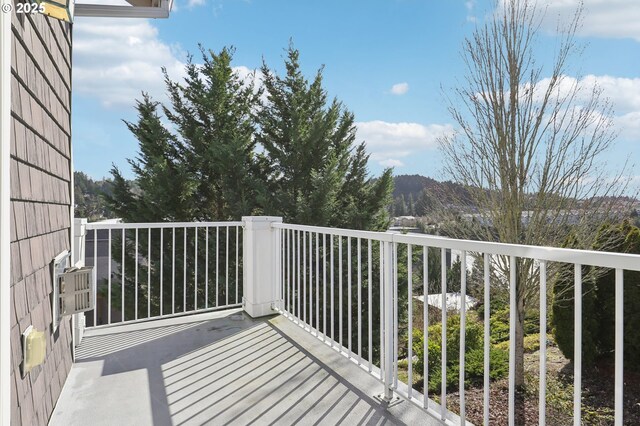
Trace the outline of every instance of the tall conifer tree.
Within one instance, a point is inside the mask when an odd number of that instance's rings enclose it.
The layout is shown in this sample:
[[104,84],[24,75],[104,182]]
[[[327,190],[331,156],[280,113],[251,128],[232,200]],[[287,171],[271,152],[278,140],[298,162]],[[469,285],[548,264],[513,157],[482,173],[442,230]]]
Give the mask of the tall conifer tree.
[[264,147],[270,166],[266,181],[271,194],[267,208],[272,214],[282,215],[287,222],[365,229],[383,229],[389,224],[386,208],[389,203],[393,183],[390,169],[386,170],[379,179],[368,177],[367,166],[369,157],[365,150],[364,143],[356,144],[356,129],[353,115],[336,99],[329,101],[327,91],[322,87],[323,78],[321,68],[310,83],[304,76],[299,65],[299,51],[290,45],[285,62],[286,73],[281,77],[264,63],[262,69],[267,101],[258,115],[259,129],[257,141]]

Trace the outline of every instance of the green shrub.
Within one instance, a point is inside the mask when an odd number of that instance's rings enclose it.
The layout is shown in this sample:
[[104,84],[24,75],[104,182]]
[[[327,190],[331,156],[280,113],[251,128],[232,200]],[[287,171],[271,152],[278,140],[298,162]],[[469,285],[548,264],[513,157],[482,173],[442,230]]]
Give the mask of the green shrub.
[[499,350],[506,351],[508,354],[509,350],[510,342],[509,340],[504,340],[506,341],[503,341],[493,345],[493,347]]
[[[492,314],[490,318],[491,336],[491,342],[495,344],[509,340],[509,327],[510,323],[509,312],[509,307],[505,306]],[[525,336],[531,334],[539,333],[539,312],[536,310],[529,310],[525,313],[524,332]]]
[[[467,321],[465,340],[465,381],[466,385],[482,383],[484,372],[483,331],[483,324],[472,316],[468,316]],[[447,323],[447,388],[456,388],[459,382],[460,317],[456,315],[448,318]],[[428,327],[428,349],[429,379],[428,384],[430,392],[439,391],[441,383],[441,353],[442,331],[441,324],[436,324]],[[490,375],[494,380],[503,377],[508,373],[508,352],[493,347],[490,352]],[[422,331],[414,330],[413,334],[414,350],[417,360],[414,365],[417,372],[424,376],[423,350],[424,338]]]
[[534,334],[528,335],[524,337],[524,352],[527,353],[532,353],[540,349],[540,335],[538,333]]
[[490,318],[490,334],[491,342],[495,344],[505,341],[509,339],[509,307],[507,306],[493,313]]
[[539,324],[540,319],[539,316],[539,312],[536,308],[536,310],[528,310],[525,312],[524,331],[525,336],[527,335],[539,333],[540,329]]

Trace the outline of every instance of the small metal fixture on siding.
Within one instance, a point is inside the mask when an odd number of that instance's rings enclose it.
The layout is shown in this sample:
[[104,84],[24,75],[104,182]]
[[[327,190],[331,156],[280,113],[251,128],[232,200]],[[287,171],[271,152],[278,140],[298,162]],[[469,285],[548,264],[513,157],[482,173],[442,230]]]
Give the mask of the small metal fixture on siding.
[[70,256],[70,252],[66,251],[55,257],[53,264],[53,297],[52,304],[53,330],[56,330],[62,316],[69,315],[92,310],[95,304],[95,282],[92,266],[84,267],[68,267]]
[[22,335],[23,357],[22,368],[22,373],[23,377],[35,367],[43,363],[46,352],[46,340],[44,332],[36,330],[31,324],[24,332]]

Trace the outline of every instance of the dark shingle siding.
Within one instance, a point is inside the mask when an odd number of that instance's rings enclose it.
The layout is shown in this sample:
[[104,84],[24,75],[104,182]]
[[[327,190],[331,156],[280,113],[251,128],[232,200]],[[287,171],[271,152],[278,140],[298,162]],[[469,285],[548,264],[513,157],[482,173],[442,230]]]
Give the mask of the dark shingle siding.
[[[12,327],[11,332],[12,354],[12,424],[33,425],[46,425],[71,367],[71,330],[69,318],[65,316],[55,336],[51,332],[52,318],[50,296],[52,285],[50,266],[52,259],[65,249],[70,251],[71,165],[71,123],[70,116],[71,94],[71,26],[40,15],[18,17],[14,12],[12,17],[13,31],[12,73],[11,84],[12,88],[11,195],[11,252]],[[20,363],[22,359],[21,334],[29,325],[47,332],[47,352],[44,364],[36,368],[23,378],[20,371]]]

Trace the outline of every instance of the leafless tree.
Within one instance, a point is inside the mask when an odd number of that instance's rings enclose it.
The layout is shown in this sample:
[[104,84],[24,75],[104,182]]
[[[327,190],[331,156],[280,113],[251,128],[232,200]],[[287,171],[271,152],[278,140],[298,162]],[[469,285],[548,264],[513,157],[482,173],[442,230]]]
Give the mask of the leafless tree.
[[[449,110],[458,128],[457,133],[439,140],[445,161],[445,171],[455,181],[463,185],[472,198],[477,220],[453,220],[447,230],[452,236],[482,240],[534,245],[563,246],[570,234],[578,247],[590,247],[600,225],[616,214],[618,196],[627,190],[623,172],[613,177],[603,163],[601,154],[611,147],[616,135],[612,124],[612,107],[598,86],[584,86],[579,78],[569,77],[571,59],[581,55],[583,49],[576,39],[583,11],[581,4],[570,21],[559,24],[553,62],[544,64],[539,59],[540,35],[544,9],[530,0],[501,0],[496,2],[496,14],[483,25],[479,25],[465,42],[463,52],[466,68],[465,77],[449,98]],[[539,303],[537,265],[532,260],[519,260],[517,265],[516,386],[524,385],[524,353],[523,346],[525,309]],[[498,259],[493,266],[503,270],[503,276],[509,276],[507,259]]]

